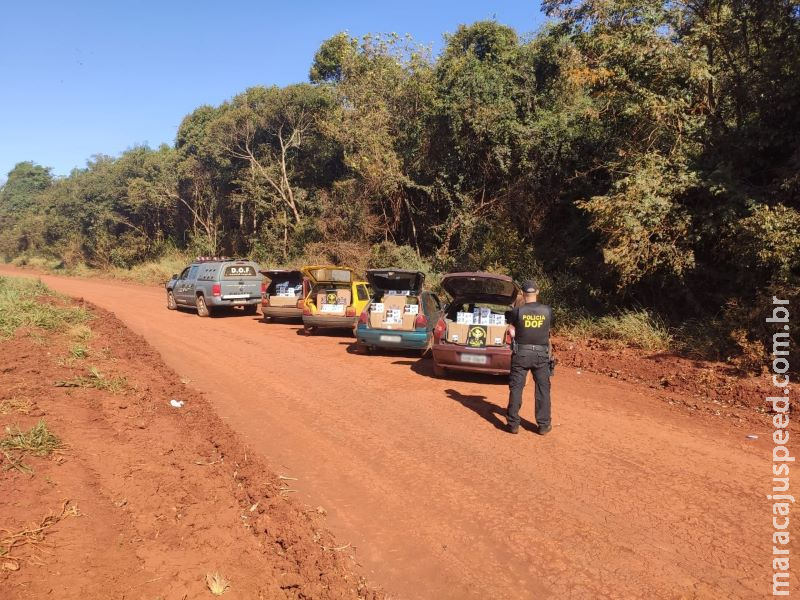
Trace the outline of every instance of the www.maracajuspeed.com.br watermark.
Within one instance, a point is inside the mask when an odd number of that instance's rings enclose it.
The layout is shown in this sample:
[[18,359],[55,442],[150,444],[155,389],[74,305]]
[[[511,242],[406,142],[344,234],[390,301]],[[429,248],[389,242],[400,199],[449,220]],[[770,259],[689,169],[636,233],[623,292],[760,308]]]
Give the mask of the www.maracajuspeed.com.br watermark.
[[789,463],[796,461],[788,449],[789,434],[788,427],[790,418],[789,379],[789,350],[790,346],[789,323],[790,312],[788,307],[789,301],[773,297],[773,307],[772,316],[766,318],[766,322],[778,326],[782,331],[775,332],[772,337],[772,383],[781,395],[769,396],[766,401],[772,405],[774,430],[773,435],[772,493],[766,497],[772,501],[772,522],[773,526],[772,539],[773,556],[772,563],[772,596],[786,596],[790,594],[789,536],[790,506],[796,501],[790,492]]

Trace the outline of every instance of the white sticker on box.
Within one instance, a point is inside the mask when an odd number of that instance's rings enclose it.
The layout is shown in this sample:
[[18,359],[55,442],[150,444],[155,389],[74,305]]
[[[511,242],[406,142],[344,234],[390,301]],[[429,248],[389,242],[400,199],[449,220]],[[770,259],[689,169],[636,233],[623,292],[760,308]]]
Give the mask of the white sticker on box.
[[385,307],[384,303],[372,303],[371,307],[371,311],[377,313],[382,313],[385,311]]
[[405,311],[406,313],[415,315],[419,313],[419,306],[417,305],[406,305],[405,307]]

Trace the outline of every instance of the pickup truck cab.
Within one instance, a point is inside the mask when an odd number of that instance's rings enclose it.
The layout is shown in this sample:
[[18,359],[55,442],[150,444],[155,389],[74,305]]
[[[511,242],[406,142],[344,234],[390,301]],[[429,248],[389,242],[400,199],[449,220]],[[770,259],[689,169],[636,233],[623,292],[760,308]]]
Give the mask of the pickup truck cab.
[[258,264],[250,260],[213,257],[200,257],[178,274],[174,274],[165,285],[167,293],[167,309],[174,310],[180,307],[194,308],[200,317],[206,317],[223,308],[241,308],[247,314],[256,314],[261,300],[261,277]]
[[354,272],[351,268],[338,266],[306,266],[301,270],[311,283],[311,290],[304,302],[302,319],[305,335],[311,335],[319,328],[346,328],[352,331],[354,335],[359,316],[369,302],[370,294],[368,282],[356,280]]
[[365,273],[372,290],[372,297],[369,304],[361,314],[356,332],[357,341],[356,352],[365,353],[376,348],[418,350],[424,356],[429,352],[433,338],[433,328],[442,315],[442,306],[436,295],[424,289],[424,276],[423,272],[398,269],[372,269]]

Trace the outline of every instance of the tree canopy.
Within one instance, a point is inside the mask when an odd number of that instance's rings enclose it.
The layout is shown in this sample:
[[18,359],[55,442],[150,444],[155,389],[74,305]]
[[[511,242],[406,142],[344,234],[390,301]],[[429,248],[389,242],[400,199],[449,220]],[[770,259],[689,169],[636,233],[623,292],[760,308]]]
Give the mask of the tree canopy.
[[15,166],[0,192],[0,252],[8,259],[28,253],[99,266],[130,266],[174,248],[201,253],[225,252],[283,264],[321,257],[365,266],[370,257],[425,264],[432,271],[481,268],[544,279],[554,302],[596,311],[643,304],[677,320],[706,317],[748,324],[750,337],[760,337],[754,310],[774,294],[796,298],[800,269],[800,10],[795,0],[548,0],[541,4],[551,20],[534,35],[524,36],[493,20],[464,25],[447,37],[440,56],[396,33],[356,38],[341,32],[322,43],[310,67],[308,84],[248,89],[219,106],[201,106],[182,120],[174,146],[132,148],[117,158],[98,156],[66,178],[53,178],[48,169],[26,161]]

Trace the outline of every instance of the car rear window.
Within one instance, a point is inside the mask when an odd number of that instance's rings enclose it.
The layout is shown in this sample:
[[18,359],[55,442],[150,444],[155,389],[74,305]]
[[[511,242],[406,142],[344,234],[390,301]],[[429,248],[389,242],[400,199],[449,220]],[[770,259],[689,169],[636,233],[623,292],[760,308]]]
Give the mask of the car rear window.
[[229,265],[224,268],[224,277],[228,278],[249,277],[255,277],[257,274],[256,268],[252,265]]
[[301,295],[303,290],[303,283],[302,276],[296,275],[287,275],[283,276],[277,276],[271,280],[266,292],[270,295],[290,295],[289,292],[292,295]]

